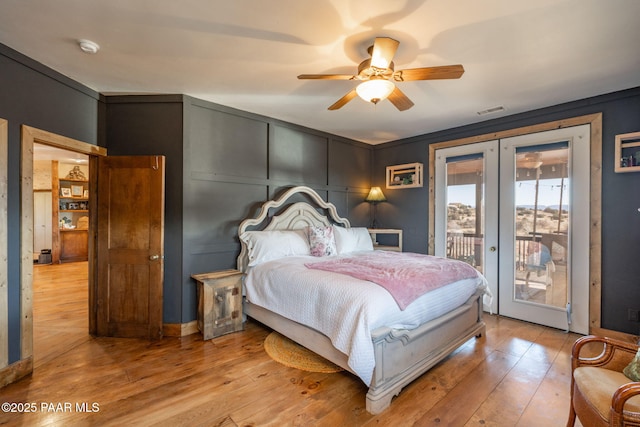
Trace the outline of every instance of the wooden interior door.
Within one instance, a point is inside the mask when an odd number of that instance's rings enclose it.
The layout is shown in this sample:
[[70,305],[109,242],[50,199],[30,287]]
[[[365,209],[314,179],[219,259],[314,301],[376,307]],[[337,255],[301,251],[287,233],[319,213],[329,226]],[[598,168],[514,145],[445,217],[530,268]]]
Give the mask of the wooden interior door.
[[160,339],[162,335],[163,279],[164,186],[164,166],[165,160],[163,156],[108,156],[99,159],[98,165],[97,264],[97,301],[96,332],[98,336],[109,336]]

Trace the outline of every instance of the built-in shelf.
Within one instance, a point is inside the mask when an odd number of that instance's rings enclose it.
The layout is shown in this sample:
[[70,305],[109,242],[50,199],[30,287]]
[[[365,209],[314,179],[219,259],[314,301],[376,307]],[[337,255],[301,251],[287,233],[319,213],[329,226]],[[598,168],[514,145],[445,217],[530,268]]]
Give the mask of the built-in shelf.
[[386,167],[386,188],[389,189],[412,188],[423,186],[423,167],[422,163],[412,163],[408,164],[404,164],[391,166]]
[[88,242],[89,182],[86,178],[88,171],[86,167],[68,163],[60,163],[54,160],[51,167],[52,189],[52,224],[53,228],[52,245],[52,263],[65,262],[86,261],[88,257]]
[[640,172],[640,132],[633,132],[635,133],[620,134],[615,136],[615,166],[614,171],[617,173],[636,172]]

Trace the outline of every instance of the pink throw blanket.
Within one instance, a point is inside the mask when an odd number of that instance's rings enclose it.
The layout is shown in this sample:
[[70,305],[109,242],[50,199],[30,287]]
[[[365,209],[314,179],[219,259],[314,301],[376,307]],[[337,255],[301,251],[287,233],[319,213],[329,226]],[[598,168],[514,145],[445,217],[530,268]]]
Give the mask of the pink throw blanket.
[[305,264],[307,268],[339,273],[375,283],[383,287],[393,296],[401,310],[405,309],[409,304],[422,295],[430,291],[459,280],[478,277],[478,271],[468,264],[460,261],[426,255],[422,254],[380,251],[370,253],[352,257]]

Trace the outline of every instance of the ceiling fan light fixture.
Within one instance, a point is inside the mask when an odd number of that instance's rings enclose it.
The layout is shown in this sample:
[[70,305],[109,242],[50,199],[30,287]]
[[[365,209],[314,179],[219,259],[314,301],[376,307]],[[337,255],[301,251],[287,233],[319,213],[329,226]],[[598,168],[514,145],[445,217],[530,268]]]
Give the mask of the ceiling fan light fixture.
[[518,167],[529,169],[536,169],[540,167],[543,163],[541,153],[537,152],[532,152],[530,153],[526,153],[524,157],[518,162]]
[[372,79],[359,84],[356,88],[356,92],[364,101],[376,104],[380,101],[386,99],[393,91],[395,89],[395,85],[391,81],[384,79]]
[[399,41],[388,37],[376,37],[374,43],[367,51],[371,57],[364,60],[358,65],[357,74],[353,75],[345,74],[304,74],[298,75],[298,79],[322,80],[357,80],[361,82],[357,87],[351,90],[327,108],[332,111],[340,109],[358,95],[367,102],[375,104],[388,98],[391,104],[400,111],[406,111],[415,105],[394,83],[398,82],[425,80],[456,79],[461,77],[464,72],[464,68],[461,64],[407,69],[395,71],[393,59],[399,45]]

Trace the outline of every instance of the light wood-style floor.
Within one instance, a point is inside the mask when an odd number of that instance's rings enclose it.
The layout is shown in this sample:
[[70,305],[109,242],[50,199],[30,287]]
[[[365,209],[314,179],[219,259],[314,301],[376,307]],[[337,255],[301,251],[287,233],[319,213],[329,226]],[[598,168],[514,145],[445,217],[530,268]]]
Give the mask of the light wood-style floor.
[[[86,263],[35,266],[34,306],[35,368],[33,375],[0,390],[0,402],[35,403],[36,412],[22,414],[0,413],[0,425],[58,426],[82,425],[251,426],[506,426],[564,426],[568,415],[570,371],[570,347],[579,335],[486,314],[487,332],[484,338],[470,340],[444,361],[406,387],[384,414],[373,416],[364,410],[366,386],[349,373],[328,374],[308,373],[283,366],[271,360],[263,349],[263,341],[271,330],[254,321],[247,322],[245,331],[206,341],[198,334],[180,338],[165,338],[158,342],[131,339],[95,338],[87,335],[86,280]],[[77,406],[83,405],[94,412],[79,412]]]

